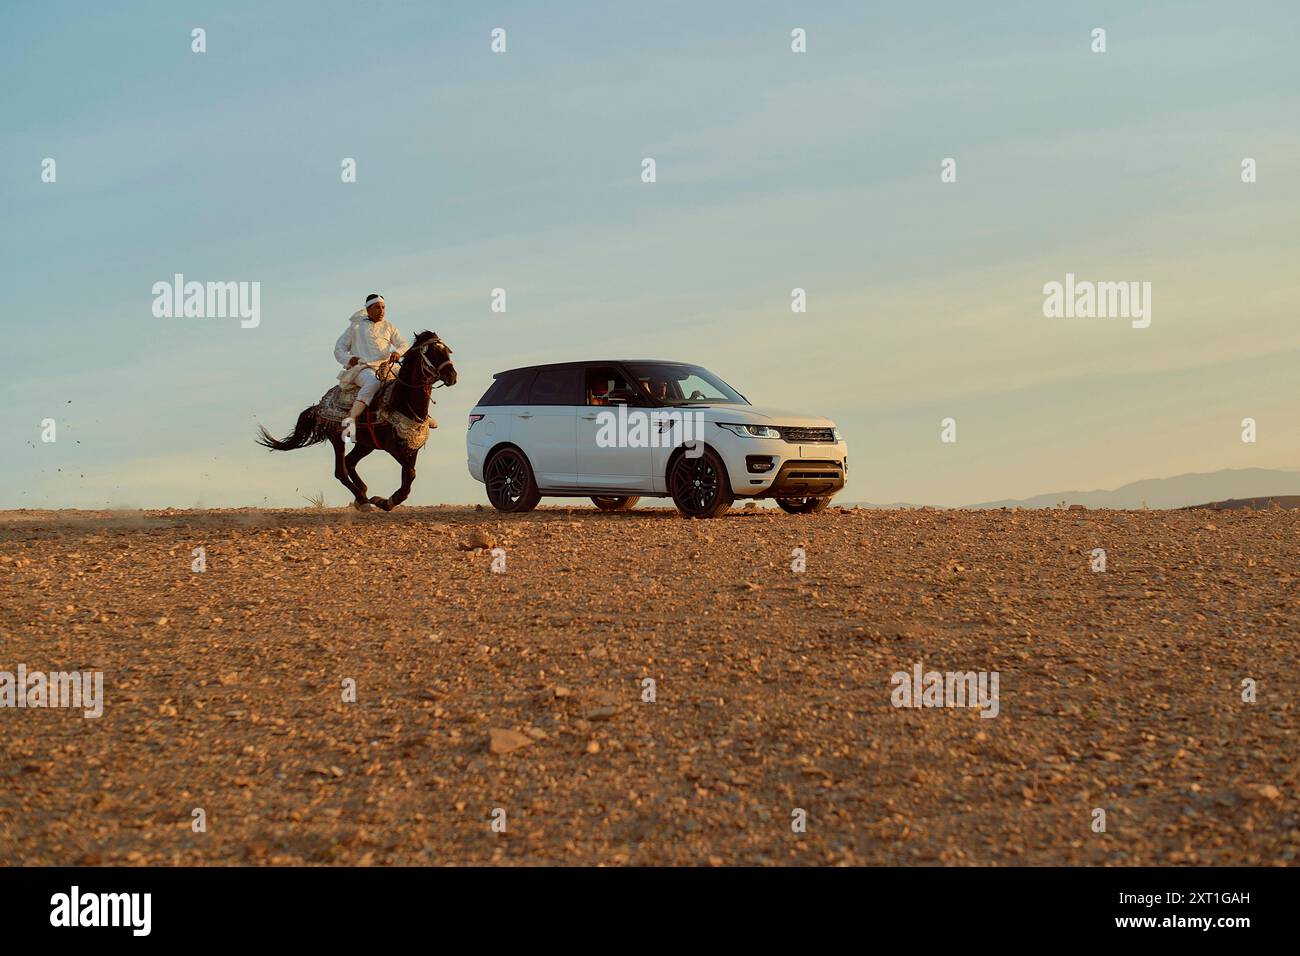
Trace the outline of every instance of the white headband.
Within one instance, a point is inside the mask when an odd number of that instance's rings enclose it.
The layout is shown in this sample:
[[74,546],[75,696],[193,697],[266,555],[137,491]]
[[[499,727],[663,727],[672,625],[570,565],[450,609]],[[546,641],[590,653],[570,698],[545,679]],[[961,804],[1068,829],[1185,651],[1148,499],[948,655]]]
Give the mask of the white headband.
[[383,296],[378,296],[373,299],[368,300],[365,304],[365,308],[369,308],[371,306],[375,304],[384,303],[384,299]]

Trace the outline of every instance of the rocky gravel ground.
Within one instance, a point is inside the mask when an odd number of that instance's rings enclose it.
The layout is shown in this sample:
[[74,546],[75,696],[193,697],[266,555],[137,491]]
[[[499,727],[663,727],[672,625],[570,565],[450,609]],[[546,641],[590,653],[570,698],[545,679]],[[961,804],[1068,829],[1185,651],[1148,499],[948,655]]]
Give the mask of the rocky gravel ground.
[[[1295,865],[1300,842],[1297,682],[1300,663],[1300,514],[1293,512],[838,511],[799,517],[759,508],[700,523],[652,507],[614,515],[575,506],[509,518],[463,506],[364,514],[337,510],[0,513],[0,672],[102,670],[105,702],[98,720],[67,709],[0,708],[0,864],[598,864],[775,865],[1218,864]],[[997,716],[982,718],[980,707],[896,707],[893,674],[922,670],[998,672]]]

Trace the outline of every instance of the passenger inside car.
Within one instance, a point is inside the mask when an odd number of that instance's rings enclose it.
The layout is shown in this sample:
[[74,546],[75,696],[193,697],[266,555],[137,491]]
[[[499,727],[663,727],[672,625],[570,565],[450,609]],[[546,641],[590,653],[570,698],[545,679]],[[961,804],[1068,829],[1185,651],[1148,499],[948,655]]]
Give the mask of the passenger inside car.
[[611,404],[610,393],[616,390],[630,391],[625,377],[613,368],[598,367],[587,370],[585,389],[587,405],[606,406]]

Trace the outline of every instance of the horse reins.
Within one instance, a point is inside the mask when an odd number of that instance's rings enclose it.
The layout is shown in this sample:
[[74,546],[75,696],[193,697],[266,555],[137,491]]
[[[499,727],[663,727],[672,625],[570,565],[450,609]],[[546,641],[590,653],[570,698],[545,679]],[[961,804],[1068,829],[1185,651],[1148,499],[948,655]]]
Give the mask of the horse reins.
[[[429,360],[425,354],[426,345],[418,350],[418,354],[424,366],[432,371],[434,375],[434,381],[423,387],[426,398],[430,395],[433,388],[445,385],[441,377],[442,369],[452,364],[449,357],[436,366]],[[362,416],[362,423],[366,426],[375,447],[379,449],[381,445],[374,430],[375,416],[374,410],[367,406]],[[395,363],[390,360],[389,364],[399,364],[399,370],[394,376],[394,381],[409,388],[421,387],[405,381],[401,378],[401,372],[404,368],[404,357]]]
[[[418,353],[423,365],[433,373],[434,381],[426,386],[426,390],[445,385],[441,377],[443,368],[452,364],[451,359],[447,358],[436,366],[428,359],[425,353],[426,346],[421,348]],[[395,381],[410,388],[419,386],[403,381],[400,370],[395,376]],[[404,370],[404,357],[399,363]],[[445,348],[445,344],[438,340],[439,344]]]

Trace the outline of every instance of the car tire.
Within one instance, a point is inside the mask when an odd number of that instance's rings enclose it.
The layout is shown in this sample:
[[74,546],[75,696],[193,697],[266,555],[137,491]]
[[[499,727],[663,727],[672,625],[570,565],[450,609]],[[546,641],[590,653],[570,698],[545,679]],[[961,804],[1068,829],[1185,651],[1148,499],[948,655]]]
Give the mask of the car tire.
[[682,452],[674,459],[668,473],[668,488],[680,513],[686,518],[714,518],[726,513],[734,502],[734,497],[724,464],[721,459],[712,449],[705,447],[702,455],[693,458]]
[[805,498],[779,498],[775,500],[781,509],[790,514],[809,514],[822,512],[830,505],[831,497],[807,497]]
[[504,513],[523,513],[533,510],[540,501],[541,495],[537,487],[532,468],[525,454],[517,448],[507,447],[493,454],[486,463],[484,470],[485,484],[489,500],[495,509]]
[[590,498],[597,508],[603,511],[628,511],[640,501],[640,496],[594,496]]

